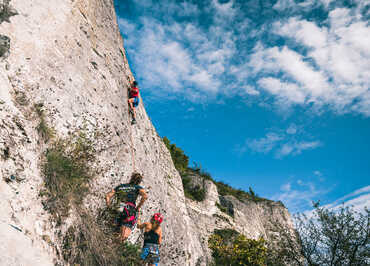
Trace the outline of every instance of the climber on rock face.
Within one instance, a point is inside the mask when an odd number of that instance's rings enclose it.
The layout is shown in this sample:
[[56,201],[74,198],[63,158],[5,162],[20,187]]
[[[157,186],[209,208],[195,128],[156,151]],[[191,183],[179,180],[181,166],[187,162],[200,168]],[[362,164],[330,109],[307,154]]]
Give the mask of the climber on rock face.
[[[110,206],[112,198],[116,195],[120,215],[119,219],[120,233],[120,237],[122,241],[125,241],[129,236],[135,225],[137,221],[137,214],[147,198],[147,195],[143,187],[139,186],[143,178],[141,174],[134,172],[131,177],[129,183],[119,185],[106,194],[106,202],[107,206]],[[142,197],[138,205],[136,207],[136,200],[139,195]]]
[[155,213],[149,222],[141,223],[139,216],[137,225],[139,229],[144,229],[144,244],[142,249],[141,258],[145,263],[151,266],[158,266],[160,258],[159,247],[162,241],[162,230],[160,225],[163,220],[163,216],[159,213]]
[[137,107],[139,103],[139,92],[138,85],[137,81],[133,81],[129,90],[129,97],[128,102],[133,113],[132,125],[136,123],[136,112],[135,107]]

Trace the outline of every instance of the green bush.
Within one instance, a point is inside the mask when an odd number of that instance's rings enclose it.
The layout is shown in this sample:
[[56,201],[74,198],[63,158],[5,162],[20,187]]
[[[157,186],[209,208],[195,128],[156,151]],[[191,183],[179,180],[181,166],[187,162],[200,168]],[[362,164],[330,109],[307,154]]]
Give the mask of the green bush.
[[358,211],[352,207],[343,205],[333,208],[323,207],[319,206],[319,201],[313,204],[314,209],[308,216],[303,213],[295,215],[295,232],[290,228],[272,220],[272,226],[271,230],[275,232],[271,244],[268,257],[269,261],[268,265],[297,265],[301,266],[310,265],[320,265],[324,266],[335,265],[370,265],[370,210],[366,207]]
[[215,230],[213,235],[211,235],[208,242],[209,246],[212,251],[212,255],[216,266],[221,266],[228,265],[232,266],[236,265],[255,266],[259,266],[266,265],[266,257],[267,251],[265,239],[261,238],[257,240],[247,238],[243,235],[231,229],[225,229],[223,230]]
[[41,195],[46,196],[47,200],[43,202],[45,207],[53,216],[59,222],[68,215],[71,204],[80,205],[85,195],[88,191],[88,182],[90,178],[90,172],[87,164],[94,159],[94,150],[91,140],[87,138],[85,134],[80,133],[77,137],[66,140],[58,140],[51,144],[51,147],[47,150],[42,168],[45,180],[45,190]]
[[178,147],[174,144],[171,144],[168,138],[167,137],[163,137],[163,140],[166,146],[170,152],[172,159],[176,168],[179,172],[180,174],[184,172],[188,168],[189,158],[189,157],[185,155],[183,150]]
[[273,202],[272,201],[258,196],[259,195],[255,194],[251,187],[249,188],[250,192],[248,193],[241,189],[236,189],[222,182],[220,182],[214,181],[217,187],[218,193],[222,196],[231,195],[240,200],[241,201],[247,200],[251,200],[255,202],[265,201],[269,202]]
[[225,213],[226,214],[232,217],[233,217],[235,216],[231,213],[230,212],[228,208],[223,206],[220,204],[216,202],[216,206],[220,211]]
[[117,226],[113,224],[110,218],[110,210],[106,209],[97,211],[99,214],[97,218],[87,211],[81,208],[78,210],[84,223],[78,224],[80,225],[75,224],[68,229],[63,240],[62,252],[63,258],[69,265],[98,266],[120,266],[124,265],[131,266],[141,266],[142,262],[140,258],[140,247],[127,242],[122,243],[119,239],[116,230]]
[[182,177],[182,181],[184,190],[185,196],[191,199],[199,202],[204,200],[206,195],[206,193],[205,189],[200,187],[201,186],[193,186],[191,183],[191,178],[189,177]]
[[216,184],[219,194],[223,196],[227,195],[231,195],[242,201],[247,200],[245,199],[256,201],[254,202],[265,201],[271,201],[260,197],[250,188],[249,193],[244,191],[240,189],[235,189],[228,185],[222,182],[218,182],[213,179],[210,173],[209,173],[202,168],[201,164],[194,163],[194,167],[189,167],[189,158],[182,149],[171,143],[167,137],[163,137],[163,140],[170,153],[175,166],[181,175],[184,188],[185,196],[189,198],[194,200],[201,201],[205,198],[206,191],[202,188],[198,187],[194,188],[191,184],[191,179],[187,176],[189,176],[189,172],[197,175],[201,177],[205,180],[209,180]]

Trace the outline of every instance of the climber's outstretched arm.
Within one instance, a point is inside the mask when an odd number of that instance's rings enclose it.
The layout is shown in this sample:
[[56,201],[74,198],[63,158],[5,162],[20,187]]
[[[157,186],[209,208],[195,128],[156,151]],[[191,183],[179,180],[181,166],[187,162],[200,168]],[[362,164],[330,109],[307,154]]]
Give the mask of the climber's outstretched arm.
[[137,226],[137,228],[141,229],[146,228],[146,226],[149,224],[147,222],[141,223],[140,216],[141,215],[138,215]]
[[158,242],[159,246],[162,242],[162,229],[163,228],[159,227],[157,232],[159,236]]
[[111,202],[111,200],[115,193],[115,190],[113,189],[108,193],[106,195],[106,202],[107,206],[109,206]]
[[144,189],[140,189],[139,192],[139,193],[141,197],[141,199],[137,207],[138,212],[142,206],[147,199],[148,198],[147,194]]

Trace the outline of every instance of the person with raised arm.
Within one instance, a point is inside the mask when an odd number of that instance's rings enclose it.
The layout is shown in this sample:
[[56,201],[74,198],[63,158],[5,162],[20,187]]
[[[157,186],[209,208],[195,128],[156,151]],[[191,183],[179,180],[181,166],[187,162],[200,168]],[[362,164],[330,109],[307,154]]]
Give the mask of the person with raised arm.
[[155,213],[152,217],[150,221],[148,222],[141,223],[139,216],[137,226],[139,229],[143,229],[144,233],[144,243],[141,254],[141,259],[144,261],[145,265],[153,266],[157,266],[160,260],[160,256],[159,247],[162,242],[162,229],[160,225],[163,221],[163,216],[159,213]]
[[[108,207],[111,205],[112,198],[115,196],[117,197],[117,207],[120,214],[118,221],[120,228],[120,237],[123,242],[129,237],[137,221],[137,215],[147,198],[147,195],[143,187],[139,185],[142,181],[143,177],[140,173],[134,172],[131,177],[129,183],[121,184],[116,187],[106,194],[106,203]],[[136,207],[136,201],[139,195],[142,197],[138,205]]]

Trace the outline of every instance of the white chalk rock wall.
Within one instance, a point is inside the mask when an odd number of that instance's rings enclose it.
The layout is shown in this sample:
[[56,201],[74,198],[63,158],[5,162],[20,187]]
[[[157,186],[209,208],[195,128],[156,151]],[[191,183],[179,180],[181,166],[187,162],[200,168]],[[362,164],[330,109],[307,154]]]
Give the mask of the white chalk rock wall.
[[[257,205],[251,209],[240,205],[234,221],[227,222],[215,206],[218,199],[217,191],[213,184],[208,184],[207,200],[202,203],[195,203],[185,199],[181,179],[172,162],[170,155],[149,119],[142,104],[138,109],[138,125],[131,126],[128,114],[127,97],[128,78],[131,74],[125,55],[122,39],[119,32],[112,0],[0,0],[0,199],[0,265],[53,265],[58,262],[64,264],[57,255],[55,246],[61,245],[60,232],[51,221],[49,213],[43,209],[39,193],[43,186],[43,177],[41,171],[42,158],[48,144],[37,133],[39,118],[32,107],[42,102],[47,124],[54,128],[56,137],[64,138],[76,130],[81,129],[92,131],[97,130],[102,133],[96,141],[97,158],[92,166],[99,173],[90,181],[90,194],[84,199],[84,205],[93,211],[105,205],[103,195],[113,187],[128,180],[134,168],[144,175],[144,185],[150,197],[143,209],[144,220],[158,210],[166,216],[163,228],[162,265],[205,265],[208,260],[207,238],[214,228],[232,227],[252,237],[264,232],[264,216],[249,216],[250,211],[264,211]],[[73,210],[64,229],[78,218]],[[134,242],[138,239],[139,233],[136,229],[129,239]]]
[[[38,194],[43,184],[40,166],[40,160],[46,145],[37,133],[38,116],[31,110],[34,103],[43,103],[48,124],[55,129],[57,137],[65,137],[76,129],[84,127],[90,130],[99,129],[103,134],[97,141],[98,157],[94,166],[101,174],[91,181],[91,192],[85,200],[85,205],[92,208],[104,205],[103,195],[114,186],[127,180],[134,168],[145,175],[144,185],[150,196],[143,210],[145,219],[155,211],[162,211],[165,216],[162,256],[164,265],[194,265],[200,255],[198,242],[191,239],[196,233],[191,230],[181,180],[173,165],[169,154],[146,114],[142,104],[138,111],[138,124],[131,127],[128,115],[127,96],[128,76],[131,75],[125,56],[125,52],[117,24],[112,0],[34,0],[30,1],[12,0],[9,5],[18,13],[0,24],[0,35],[10,38],[10,51],[0,59],[0,152],[2,156],[0,160],[1,179],[0,184],[1,203],[0,208],[0,253],[6,255],[0,257],[0,265],[52,265],[56,259],[55,251],[49,243],[58,242],[47,212],[43,210]],[[138,237],[137,229],[131,237],[132,242]],[[73,215],[67,220],[73,224]]]
[[220,202],[219,196],[216,185],[210,181],[206,180],[205,183],[206,195],[204,201],[199,202],[187,199],[187,207],[193,222],[191,226],[197,233],[196,237],[201,244],[203,256],[198,261],[199,265],[210,265],[212,261],[211,253],[208,247],[208,239],[213,233],[215,229],[222,229],[229,228],[237,231],[252,239],[258,239],[260,236],[267,240],[272,239],[271,224],[277,221],[282,225],[291,230],[292,236],[294,232],[294,227],[289,212],[281,203],[265,200],[257,202],[245,199],[243,203],[234,197],[229,195],[224,197],[233,207],[234,215],[232,216],[221,211],[217,206]]

